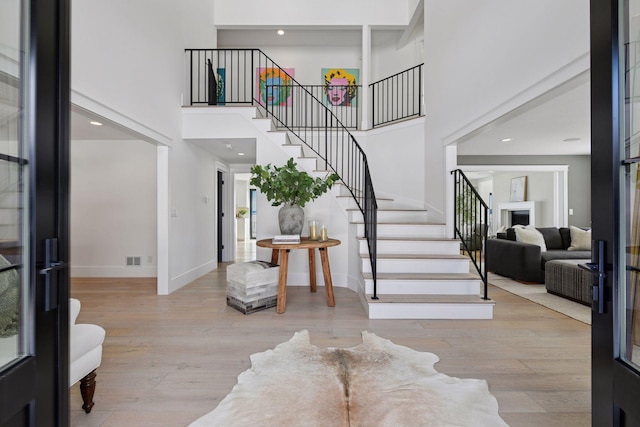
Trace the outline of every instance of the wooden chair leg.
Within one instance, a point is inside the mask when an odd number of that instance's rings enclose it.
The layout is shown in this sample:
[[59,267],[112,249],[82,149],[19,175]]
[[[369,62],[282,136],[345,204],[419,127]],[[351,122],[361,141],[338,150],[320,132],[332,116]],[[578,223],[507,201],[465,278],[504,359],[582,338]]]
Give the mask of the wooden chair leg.
[[80,390],[83,401],[82,407],[86,413],[90,413],[94,405],[93,398],[95,390],[96,384],[95,378],[96,376],[95,370],[94,370],[81,379],[79,384],[80,386]]

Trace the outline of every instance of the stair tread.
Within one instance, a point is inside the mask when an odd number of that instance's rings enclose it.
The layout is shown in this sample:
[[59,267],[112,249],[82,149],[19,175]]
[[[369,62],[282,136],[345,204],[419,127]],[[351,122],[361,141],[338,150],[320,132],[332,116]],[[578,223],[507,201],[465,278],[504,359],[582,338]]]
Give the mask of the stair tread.
[[[447,241],[445,242],[458,241],[459,243],[459,239],[450,238],[442,237],[391,237],[383,236],[381,237],[377,237],[377,241],[414,241],[418,242],[425,241],[427,242],[432,241]],[[368,240],[364,237],[359,237],[359,240],[364,241]]]
[[[377,273],[377,279],[380,280],[450,280],[480,280],[480,278],[477,274],[471,273]],[[367,272],[362,274],[365,279],[372,279],[372,273]]]
[[[400,208],[386,209],[382,209],[378,208],[376,212],[428,212],[428,210],[415,208],[416,209],[410,208]],[[349,208],[345,210],[348,211],[359,211],[359,209],[357,208]]]
[[[390,198],[378,197],[375,199],[378,201],[392,201],[395,199]],[[337,195],[336,198],[347,198],[351,199],[354,197],[350,195]],[[341,183],[340,183],[336,183],[333,185],[345,185]],[[359,210],[358,208],[357,210]]]
[[[397,221],[378,221],[378,225],[384,224],[385,225],[411,225],[413,226],[418,225],[438,226],[442,226],[446,225],[442,223],[437,223],[421,221],[412,221],[400,222],[396,220]],[[352,221],[351,224],[364,224],[364,221],[360,220],[356,221]]]
[[372,294],[367,294],[366,299],[369,304],[392,303],[421,303],[444,304],[450,303],[459,304],[470,304],[493,305],[496,303],[492,300],[483,300],[480,295],[420,295],[410,294],[406,295],[402,294],[378,294],[378,300],[371,299]]
[[[384,259],[429,259],[452,260],[469,260],[469,257],[465,255],[451,254],[377,254],[377,260]],[[360,257],[364,259],[368,259],[370,254],[366,253],[367,254],[360,254]]]

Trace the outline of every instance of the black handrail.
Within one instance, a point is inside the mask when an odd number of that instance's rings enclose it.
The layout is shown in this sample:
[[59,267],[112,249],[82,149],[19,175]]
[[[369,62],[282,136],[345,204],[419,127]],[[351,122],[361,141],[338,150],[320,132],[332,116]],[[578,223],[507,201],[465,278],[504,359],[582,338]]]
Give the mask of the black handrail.
[[[325,118],[325,109],[328,109],[346,129],[353,129],[357,130],[359,128],[360,116],[357,99],[361,89],[360,85],[346,86],[338,86],[332,85],[330,89],[324,85],[301,85],[297,90],[295,86],[287,85],[267,85],[267,92],[273,91],[280,94],[280,91],[292,90],[297,94],[291,97],[291,103],[294,109],[299,106],[300,97],[300,93],[310,93],[314,99],[320,101],[325,107],[307,111],[307,115],[313,112],[314,117],[307,117],[306,126],[314,126],[317,128],[322,128],[326,127]],[[342,98],[336,97],[333,101],[329,98],[331,94],[330,90],[342,94],[351,94]]]
[[373,83],[369,85],[371,94],[372,116],[372,127],[379,126],[414,117],[423,115],[422,102],[422,74],[423,64],[419,64],[406,70],[393,75]]
[[[208,104],[207,90],[210,78],[206,67],[210,61],[217,77],[218,96],[217,105],[236,104],[254,105],[275,121],[276,125],[286,129],[303,144],[314,152],[319,159],[324,162],[324,169],[336,172],[356,203],[364,219],[365,238],[368,244],[373,280],[373,299],[377,299],[377,254],[376,250],[377,232],[377,203],[366,156],[359,144],[334,112],[321,101],[322,97],[315,96],[312,90],[298,83],[293,76],[258,49],[185,49],[189,66],[190,93],[188,102],[192,105]],[[357,91],[357,86],[349,89]],[[350,92],[351,97],[358,94]]]
[[489,228],[489,210],[487,205],[460,168],[450,172],[454,175],[454,238],[460,238],[462,248],[470,257],[473,264],[480,276],[484,286],[483,299],[488,300],[488,278],[486,268],[486,251],[485,251]]

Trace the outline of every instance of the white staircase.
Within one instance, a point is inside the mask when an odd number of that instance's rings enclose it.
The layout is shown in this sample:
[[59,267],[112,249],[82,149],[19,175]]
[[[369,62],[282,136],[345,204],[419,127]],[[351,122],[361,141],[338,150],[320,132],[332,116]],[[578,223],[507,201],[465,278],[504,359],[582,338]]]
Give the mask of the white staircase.
[[[445,225],[430,223],[427,211],[401,208],[395,205],[393,200],[378,197],[377,254],[377,299],[373,300],[373,282],[367,242],[364,236],[364,224],[362,215],[349,191],[342,184],[334,186],[331,192],[345,211],[352,229],[351,235],[358,238],[357,252],[348,256],[358,256],[364,291],[361,297],[370,319],[492,319],[494,302],[481,299],[482,282],[478,274],[470,271],[470,258],[460,254],[460,241],[445,235]],[[317,176],[325,176],[327,171],[317,170],[318,159],[298,141],[294,135],[275,130],[272,120],[256,117],[251,120],[254,127],[264,134],[284,151],[288,157],[294,157],[298,166]]]
[[350,221],[357,230],[361,268],[365,283],[365,304],[370,319],[492,319],[494,302],[481,299],[482,282],[478,274],[470,271],[470,258],[460,254],[460,241],[445,236],[445,225],[429,223],[427,210],[394,209],[392,200],[379,200],[377,235],[377,299],[373,299],[373,281],[367,241],[364,236],[364,226],[361,213],[356,209],[349,209]]
[[[373,281],[367,241],[364,235],[364,224],[362,216],[353,199],[344,186],[336,185],[333,193],[340,201],[359,240],[358,254],[365,288],[363,300],[369,319],[493,319],[494,301],[482,299],[482,282],[478,274],[470,271],[470,258],[460,254],[460,240],[445,237],[445,225],[429,223],[427,210],[396,208],[391,199],[378,199],[377,252],[377,299],[373,299]],[[305,156],[304,145],[290,143],[295,137],[273,130],[272,120],[256,118],[255,122],[258,127],[270,133],[270,137],[282,138],[282,148],[290,156],[295,158],[298,166],[323,176],[328,172],[316,170],[317,158]]]

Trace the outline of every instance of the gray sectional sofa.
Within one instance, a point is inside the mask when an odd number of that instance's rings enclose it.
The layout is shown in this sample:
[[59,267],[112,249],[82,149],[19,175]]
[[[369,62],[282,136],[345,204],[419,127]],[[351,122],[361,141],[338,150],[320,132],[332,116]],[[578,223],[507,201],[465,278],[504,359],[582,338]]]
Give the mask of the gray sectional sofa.
[[537,229],[543,236],[547,251],[542,251],[541,247],[537,245],[516,241],[515,229],[507,229],[505,233],[498,233],[497,238],[488,239],[485,252],[487,270],[522,282],[541,283],[545,282],[545,263],[550,260],[569,259],[591,259],[591,250],[567,250],[571,245],[571,236],[569,228],[546,227]]

